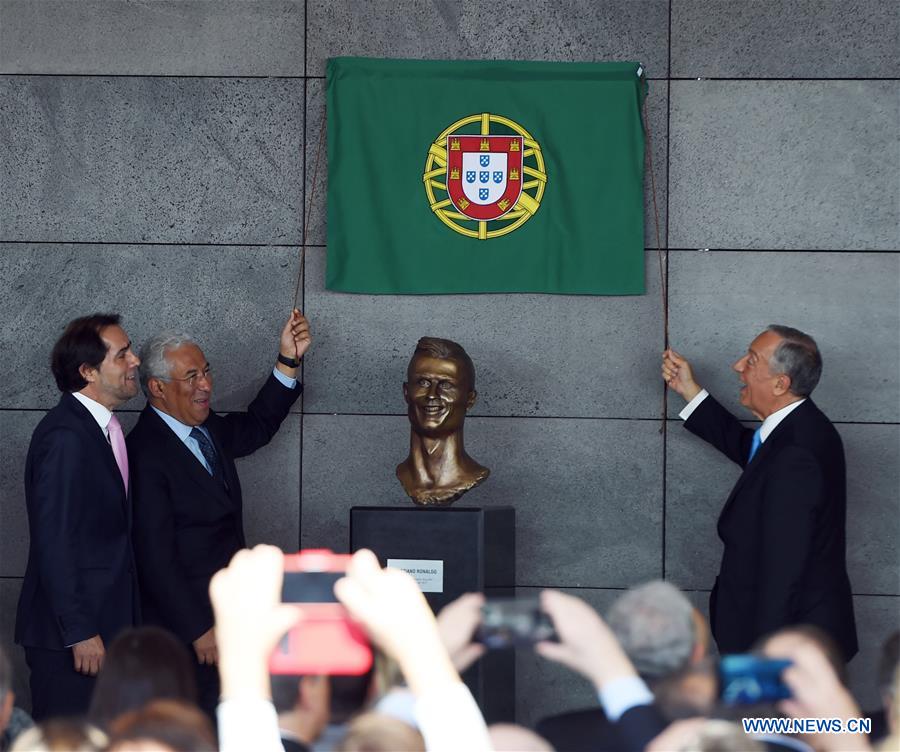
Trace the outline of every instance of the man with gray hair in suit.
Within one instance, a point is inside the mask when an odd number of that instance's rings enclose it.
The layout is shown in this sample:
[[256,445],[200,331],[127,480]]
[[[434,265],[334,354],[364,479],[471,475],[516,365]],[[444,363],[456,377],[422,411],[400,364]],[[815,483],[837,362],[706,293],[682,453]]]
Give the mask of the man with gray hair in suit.
[[539,722],[536,730],[556,748],[579,752],[601,748],[622,749],[625,745],[615,725],[626,712],[637,707],[654,704],[667,719],[706,714],[713,705],[716,693],[714,674],[707,658],[710,641],[705,619],[678,588],[667,582],[656,580],[631,589],[617,599],[606,616],[608,625],[641,678],[621,680],[604,700],[605,711],[597,707],[546,718]]
[[127,440],[132,466],[134,505],[134,546],[145,621],[171,630],[195,653],[199,705],[212,716],[219,696],[216,638],[208,589],[213,573],[226,566],[237,551],[246,546],[243,527],[243,497],[234,459],[252,454],[273,438],[303,388],[297,380],[300,360],[312,342],[306,318],[295,308],[280,332],[276,364],[247,410],[220,416],[210,409],[214,372],[198,344],[183,334],[160,334],[144,343],[140,382],[149,402]]
[[685,594],[669,582],[656,580],[629,590],[614,602],[607,616],[608,624],[636,669],[652,691],[658,706],[670,720],[709,712],[716,698],[715,675],[707,659],[710,637],[706,620],[693,606]]
[[858,648],[851,590],[846,563],[846,468],[841,436],[810,397],[822,373],[822,356],[814,339],[796,328],[771,324],[750,343],[746,353],[731,366],[741,383],[739,402],[762,422],[756,430],[745,426],[695,381],[690,362],[671,348],[663,353],[662,376],[668,386],[688,402],[680,414],[686,429],[703,439],[741,467],[743,471],[719,514],[717,532],[724,545],[719,573],[710,595],[710,622],[720,653],[746,652],[760,638],[785,626],[808,624],[822,629],[840,646],[845,661],[850,661]]

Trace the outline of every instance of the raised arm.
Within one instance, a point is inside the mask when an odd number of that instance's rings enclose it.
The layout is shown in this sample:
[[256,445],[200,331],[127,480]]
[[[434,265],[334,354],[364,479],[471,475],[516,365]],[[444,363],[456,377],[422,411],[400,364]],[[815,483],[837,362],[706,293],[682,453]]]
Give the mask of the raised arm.
[[677,352],[671,348],[664,351],[662,358],[662,376],[668,387],[677,393],[689,403],[703,389],[694,379],[692,369],[689,361]]

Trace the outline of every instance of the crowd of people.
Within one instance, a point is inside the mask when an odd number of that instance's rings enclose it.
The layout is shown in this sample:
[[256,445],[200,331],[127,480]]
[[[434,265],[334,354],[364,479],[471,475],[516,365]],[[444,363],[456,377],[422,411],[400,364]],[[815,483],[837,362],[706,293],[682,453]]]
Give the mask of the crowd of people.
[[[670,582],[651,582],[624,593],[604,620],[586,601],[552,589],[541,592],[539,606],[556,634],[533,645],[538,655],[581,674],[596,690],[596,706],[542,719],[534,730],[510,724],[488,726],[461,677],[487,649],[476,638],[485,596],[465,593],[435,616],[412,577],[382,566],[371,551],[356,552],[333,593],[378,651],[375,669],[362,676],[269,676],[269,657],[288,629],[310,615],[309,606],[281,603],[284,554],[270,545],[247,549],[243,529],[243,499],[235,461],[270,442],[302,390],[297,370],[311,342],[309,321],[295,308],[280,331],[276,364],[246,411],[221,416],[210,410],[214,372],[197,342],[183,333],[163,332],[147,340],[137,356],[117,314],[96,314],[71,321],[51,353],[51,371],[63,396],[34,429],[24,477],[31,544],[15,625],[28,664],[34,725],[14,705],[8,660],[0,655],[0,749],[173,750],[358,750],[738,750],[749,749],[833,751],[898,748],[897,634],[885,646],[880,679],[884,709],[864,714],[847,688],[845,666],[858,647],[846,558],[846,484],[843,448],[838,432],[811,400],[823,363],[814,339],[795,329],[774,324],[760,334],[733,367],[742,383],[740,401],[762,424],[755,430],[746,427],[697,383],[688,360],[670,348],[662,356],[662,378],[687,404],[681,414],[686,428],[724,453],[744,470],[718,518],[725,551],[710,601],[710,624]],[[753,654],[778,691],[754,706],[729,693],[721,654]],[[450,422],[452,399],[474,402],[474,368],[469,361],[468,390],[423,388],[419,407],[432,423]],[[148,401],[128,439],[113,411],[138,393],[139,384]],[[453,351],[432,353],[436,373],[452,372]],[[759,719],[797,719],[797,723],[760,725]]]
[[[605,620],[582,599],[559,591],[543,590],[539,602],[555,628],[556,639],[535,644],[536,653],[585,677],[596,690],[597,707],[541,720],[535,731],[507,723],[487,726],[461,675],[484,654],[484,646],[474,641],[485,597],[468,593],[447,606],[435,617],[413,578],[403,571],[381,567],[372,551],[358,551],[333,589],[340,602],[364,629],[378,653],[377,669],[361,677],[269,676],[269,656],[287,630],[304,619],[304,605],[282,603],[283,555],[278,548],[262,545],[236,553],[230,564],[215,575],[210,586],[221,688],[215,723],[197,706],[197,689],[186,648],[174,635],[154,626],[123,631],[106,653],[86,716],[48,719],[27,730],[19,720],[10,750],[152,750],[156,752],[335,749],[348,752],[410,750],[685,750],[813,750],[821,752],[898,748],[900,741],[899,632],[884,647],[879,678],[884,707],[863,712],[846,686],[844,665],[833,641],[816,628],[789,627],[770,635],[756,647],[755,654],[789,661],[782,678],[791,695],[774,705],[733,706],[720,699],[707,624],[684,594],[668,582],[656,581],[628,590],[613,605]],[[739,722],[746,717],[839,719],[846,730],[850,721],[868,717],[874,719],[873,733],[749,734]],[[9,663],[0,657],[0,723],[8,724],[13,706]]]

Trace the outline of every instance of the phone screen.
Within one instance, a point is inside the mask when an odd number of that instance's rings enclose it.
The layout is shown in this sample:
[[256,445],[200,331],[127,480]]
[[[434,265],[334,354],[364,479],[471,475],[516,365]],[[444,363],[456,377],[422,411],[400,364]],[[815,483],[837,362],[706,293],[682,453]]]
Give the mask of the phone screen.
[[723,702],[730,705],[743,704],[752,704],[776,701],[790,697],[790,691],[780,677],[784,669],[791,665],[791,660],[771,659],[748,654],[722,656],[719,666],[720,696]]
[[282,602],[289,603],[333,603],[337,601],[333,588],[335,582],[343,576],[344,572],[285,572],[282,590]]
[[541,611],[538,600],[533,598],[527,599],[490,599],[482,606],[482,622],[477,629],[475,639],[483,644],[489,649],[500,649],[512,647],[526,647],[542,641],[556,639],[555,631],[549,617]]

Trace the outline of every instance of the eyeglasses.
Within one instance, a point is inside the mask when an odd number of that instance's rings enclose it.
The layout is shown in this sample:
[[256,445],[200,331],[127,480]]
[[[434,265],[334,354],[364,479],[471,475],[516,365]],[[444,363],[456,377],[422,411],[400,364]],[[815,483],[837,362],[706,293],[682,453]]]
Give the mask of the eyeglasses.
[[184,377],[179,378],[171,377],[162,378],[162,380],[172,382],[172,381],[185,382],[191,387],[193,388],[198,380],[202,378],[209,382],[212,380],[211,368],[208,364],[202,372],[195,372]]

